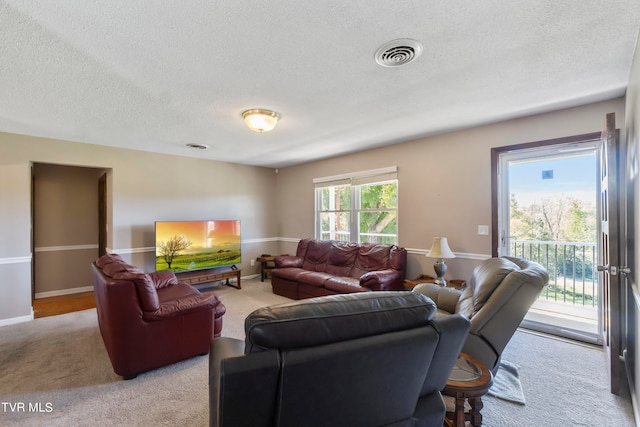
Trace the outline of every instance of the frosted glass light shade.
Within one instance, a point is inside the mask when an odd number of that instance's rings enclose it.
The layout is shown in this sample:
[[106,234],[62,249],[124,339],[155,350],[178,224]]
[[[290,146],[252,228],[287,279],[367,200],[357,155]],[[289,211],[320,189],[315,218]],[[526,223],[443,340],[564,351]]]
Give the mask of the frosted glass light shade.
[[280,117],[280,115],[276,112],[264,109],[253,109],[242,112],[242,115],[247,127],[253,131],[262,133],[263,132],[268,132],[274,129]]

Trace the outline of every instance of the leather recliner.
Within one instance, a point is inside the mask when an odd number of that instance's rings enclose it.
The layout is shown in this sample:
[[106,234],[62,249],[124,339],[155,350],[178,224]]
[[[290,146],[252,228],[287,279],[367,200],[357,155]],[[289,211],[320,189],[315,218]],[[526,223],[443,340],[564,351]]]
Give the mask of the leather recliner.
[[258,309],[245,318],[246,341],[229,338],[216,339],[212,344],[209,358],[210,426],[242,426],[264,427],[271,426],[442,426],[445,414],[445,406],[441,393],[456,360],[469,327],[469,321],[459,315],[433,320],[436,306],[428,297],[407,291],[383,291],[319,297]]
[[191,286],[178,281],[174,273],[169,270],[146,274],[136,267],[128,264],[117,254],[107,254],[92,263],[94,290],[99,327],[103,340],[115,373],[129,380],[141,373],[183,360],[194,356],[207,354],[213,337],[220,335],[225,307],[215,293],[202,294]]
[[415,287],[412,291],[428,296],[438,305],[437,319],[454,314],[458,314],[470,319],[471,325],[469,333],[461,351],[478,359],[494,373],[498,371],[502,352],[532,305],[548,283],[548,273],[540,264],[526,259],[506,256],[486,259],[474,269],[468,287],[462,291],[429,283],[421,284]]

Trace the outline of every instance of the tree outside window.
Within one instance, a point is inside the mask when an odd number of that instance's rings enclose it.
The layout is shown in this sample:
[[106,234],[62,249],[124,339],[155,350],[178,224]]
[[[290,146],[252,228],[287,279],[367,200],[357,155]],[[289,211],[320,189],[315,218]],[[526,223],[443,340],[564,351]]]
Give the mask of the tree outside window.
[[391,244],[397,244],[397,180],[369,183],[358,185],[344,183],[317,188],[318,202],[317,228],[321,239]]

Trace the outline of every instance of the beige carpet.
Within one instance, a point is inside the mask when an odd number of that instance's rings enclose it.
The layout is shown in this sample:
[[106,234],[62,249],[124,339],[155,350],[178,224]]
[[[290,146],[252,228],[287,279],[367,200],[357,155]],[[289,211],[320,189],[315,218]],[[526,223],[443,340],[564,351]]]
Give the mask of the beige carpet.
[[[0,402],[8,403],[0,406],[0,426],[159,426],[208,426],[208,356],[202,356],[140,375],[135,380],[125,381],[113,372],[98,329],[95,309],[45,318],[0,328]],[[262,283],[258,280],[244,281],[242,290],[224,286],[215,287],[227,308],[223,326],[223,336],[244,338],[243,319],[256,308],[291,300],[272,294],[269,281]]]
[[[113,372],[99,334],[95,309],[46,318],[0,328],[0,426],[208,426],[208,356],[201,356],[138,376],[135,380],[124,381]],[[484,426],[629,426],[634,425],[629,402],[608,393],[603,351],[522,332],[517,332],[505,353],[505,359],[517,364],[526,399],[526,405],[515,404],[489,396],[485,397]],[[242,290],[223,286],[215,288],[229,310],[224,318],[223,336],[244,338],[243,319],[256,308],[290,300],[272,294],[269,281],[262,283],[258,279],[244,281]]]

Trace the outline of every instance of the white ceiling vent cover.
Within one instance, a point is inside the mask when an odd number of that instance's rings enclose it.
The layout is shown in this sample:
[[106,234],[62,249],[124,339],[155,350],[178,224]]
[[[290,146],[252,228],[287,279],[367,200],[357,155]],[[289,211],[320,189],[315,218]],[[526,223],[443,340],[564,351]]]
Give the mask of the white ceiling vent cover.
[[421,55],[423,48],[421,44],[417,41],[412,39],[398,39],[389,42],[381,46],[375,53],[375,59],[378,64],[385,67],[394,67],[404,65],[416,59]]

